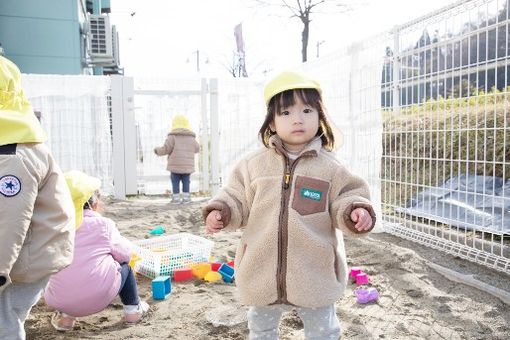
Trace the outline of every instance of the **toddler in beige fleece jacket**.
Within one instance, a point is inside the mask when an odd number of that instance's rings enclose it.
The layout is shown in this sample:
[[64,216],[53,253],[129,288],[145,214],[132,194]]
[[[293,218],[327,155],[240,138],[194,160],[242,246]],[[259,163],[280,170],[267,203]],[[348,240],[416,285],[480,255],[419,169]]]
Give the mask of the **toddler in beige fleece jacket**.
[[279,321],[283,312],[295,309],[304,323],[305,339],[339,339],[341,331],[334,304],[342,294],[347,283],[347,265],[343,239],[343,234],[358,235],[368,233],[375,225],[375,214],[370,202],[368,185],[364,180],[348,171],[331,153],[334,146],[334,134],[326,116],[322,102],[320,85],[314,80],[293,72],[284,72],[269,82],[264,92],[268,112],[259,133],[265,147],[241,160],[234,169],[228,183],[203,209],[207,232],[214,233],[224,229],[244,228],[235,259],[236,283],[241,303],[250,306],[248,314],[249,339],[277,339]]

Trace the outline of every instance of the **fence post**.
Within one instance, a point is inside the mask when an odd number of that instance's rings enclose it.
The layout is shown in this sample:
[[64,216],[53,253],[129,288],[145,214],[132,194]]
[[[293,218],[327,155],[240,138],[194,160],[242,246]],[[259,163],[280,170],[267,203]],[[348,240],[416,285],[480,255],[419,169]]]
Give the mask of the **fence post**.
[[394,114],[400,114],[400,92],[401,88],[400,83],[400,77],[401,63],[400,50],[399,33],[400,29],[397,25],[393,30],[394,38],[393,61],[392,83],[393,87],[392,96],[392,105]]
[[111,75],[111,100],[112,118],[113,153],[112,157],[113,161],[113,171],[114,193],[115,198],[121,199],[125,199],[126,195],[137,193],[136,154],[136,140],[133,97],[134,97],[134,83],[133,78],[116,75]]
[[[349,84],[349,131],[359,131],[359,120],[355,118],[361,114],[361,110],[360,105],[356,98],[360,94],[355,90],[360,88],[359,79],[360,72],[359,65],[360,45],[357,43],[352,43],[349,50],[351,55],[350,59]],[[345,138],[346,144],[351,146],[350,151],[348,151],[348,156],[350,160],[356,162],[357,155],[356,150],[357,146],[355,134],[350,133],[344,135],[343,138]],[[349,135],[350,140],[346,140]]]
[[123,118],[124,127],[123,125],[124,133],[124,166],[126,195],[136,195],[138,192],[137,177],[137,139],[138,137],[136,129],[136,125],[134,107],[134,79],[131,77],[123,77],[123,97],[122,99],[124,120]]
[[209,192],[210,189],[209,184],[209,142],[209,126],[207,101],[208,87],[207,81],[204,77],[201,81],[201,106],[202,122],[201,137],[202,159],[202,165],[201,174],[202,172],[200,187],[200,192]]
[[123,85],[122,76],[112,75],[111,78],[111,109],[112,115],[111,119],[112,129],[112,143],[113,152],[112,156],[113,164],[113,169],[114,197],[118,199],[125,199],[126,195],[126,189],[125,182],[126,180],[124,163],[125,163],[124,147],[123,143],[124,139],[124,132],[123,125],[124,127],[123,104]]
[[219,169],[219,140],[220,136],[219,131],[219,118],[218,95],[218,79],[210,79],[209,85],[210,87],[210,129],[211,151],[211,194],[212,196],[218,191],[220,186]]

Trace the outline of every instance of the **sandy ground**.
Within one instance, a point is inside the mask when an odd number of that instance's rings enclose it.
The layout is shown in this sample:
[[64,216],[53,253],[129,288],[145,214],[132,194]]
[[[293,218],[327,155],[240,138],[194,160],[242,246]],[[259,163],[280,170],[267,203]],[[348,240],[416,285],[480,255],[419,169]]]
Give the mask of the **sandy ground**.
[[[406,339],[510,339],[510,306],[492,295],[466,285],[450,281],[430,267],[427,263],[435,263],[461,273],[472,274],[477,279],[510,293],[510,277],[506,275],[387,234],[373,234],[363,239],[348,239],[346,243],[349,265],[362,267],[370,276],[372,286],[377,288],[382,294],[378,302],[365,305],[357,304],[353,291],[356,285],[350,284],[344,296],[336,302],[337,313],[342,323],[343,339]],[[247,336],[245,309],[236,302],[234,284],[208,283],[198,280],[172,284],[172,293],[163,301],[153,301],[149,279],[138,275],[139,293],[151,306],[151,312],[138,325],[128,326],[120,322],[122,306],[119,300],[115,300],[107,309],[95,315],[79,319],[73,331],[65,333],[55,331],[48,322],[52,312],[41,300],[34,308],[25,325],[28,339],[243,339]],[[104,206],[104,215],[113,219],[124,236],[131,240],[137,240],[149,237],[148,233],[155,225],[164,225],[168,233],[188,232],[208,238],[215,242],[212,254],[217,260],[232,261],[240,233],[222,233],[212,236],[205,234],[199,208],[205,199],[195,198],[191,205],[172,206],[166,197],[141,197],[124,201],[109,201]],[[303,339],[302,322],[291,312],[283,318],[280,328],[281,339]]]

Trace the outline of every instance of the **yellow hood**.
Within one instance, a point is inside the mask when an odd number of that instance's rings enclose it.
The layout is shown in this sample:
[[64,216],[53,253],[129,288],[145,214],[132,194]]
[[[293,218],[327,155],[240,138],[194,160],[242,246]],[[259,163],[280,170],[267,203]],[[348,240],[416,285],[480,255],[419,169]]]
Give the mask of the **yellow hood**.
[[75,170],[71,170],[71,171],[64,173],[65,178],[70,191],[75,208],[76,223],[76,229],[80,228],[83,218],[83,207],[86,202],[92,197],[93,193],[100,188],[101,183],[99,179],[88,175],[82,172]]
[[172,130],[181,129],[186,129],[191,130],[191,128],[188,120],[185,116],[181,115],[178,115],[174,117],[172,123]]
[[6,58],[0,56],[0,145],[19,143],[44,142],[46,139],[46,135],[36,117],[30,104],[24,94],[21,85],[21,75],[17,66]]

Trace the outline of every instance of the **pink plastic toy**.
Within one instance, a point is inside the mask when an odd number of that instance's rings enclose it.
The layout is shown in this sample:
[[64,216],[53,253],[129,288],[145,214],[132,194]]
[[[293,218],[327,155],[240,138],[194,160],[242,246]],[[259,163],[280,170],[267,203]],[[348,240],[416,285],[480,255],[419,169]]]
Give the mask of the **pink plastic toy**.
[[357,285],[368,284],[369,280],[367,273],[361,272],[355,276]]
[[362,269],[359,267],[352,267],[350,271],[349,277],[354,280],[356,279],[356,275],[362,272]]
[[363,289],[359,288],[355,292],[357,298],[357,302],[361,304],[366,304],[366,303],[378,300],[379,296],[377,289],[373,288]]

